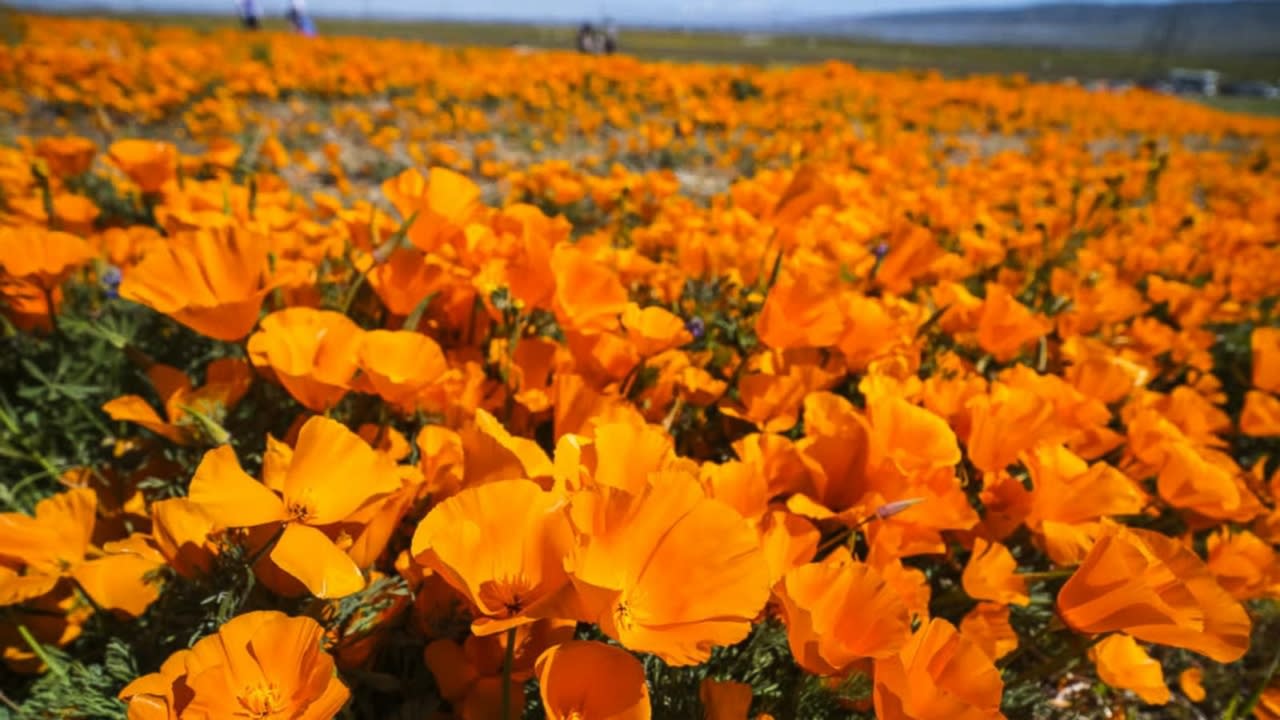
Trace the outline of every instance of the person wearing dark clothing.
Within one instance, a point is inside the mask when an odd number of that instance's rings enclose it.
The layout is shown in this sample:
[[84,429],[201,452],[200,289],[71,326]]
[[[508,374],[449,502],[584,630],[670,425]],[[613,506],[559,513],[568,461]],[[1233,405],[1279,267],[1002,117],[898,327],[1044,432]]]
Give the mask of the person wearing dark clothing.
[[306,10],[305,0],[291,0],[286,16],[297,32],[306,36],[313,36],[315,33],[315,27]]
[[595,54],[595,40],[596,32],[590,23],[584,23],[580,28],[577,35],[577,48],[579,52],[589,54]]
[[244,29],[252,31],[259,29],[261,22],[261,11],[256,0],[237,0],[237,8]]

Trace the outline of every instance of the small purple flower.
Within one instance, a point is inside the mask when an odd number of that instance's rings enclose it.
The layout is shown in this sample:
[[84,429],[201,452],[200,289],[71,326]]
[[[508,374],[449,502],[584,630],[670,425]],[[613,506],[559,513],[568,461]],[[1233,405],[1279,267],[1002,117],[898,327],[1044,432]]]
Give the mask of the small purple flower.
[[101,275],[100,282],[108,298],[114,299],[118,297],[118,292],[122,277],[121,269],[113,265],[108,265]]
[[701,317],[694,317],[686,321],[685,326],[688,331],[692,334],[695,340],[701,339],[705,334],[705,323]]
[[890,250],[889,245],[885,242],[881,240],[872,250],[872,252],[878,260],[883,260]]

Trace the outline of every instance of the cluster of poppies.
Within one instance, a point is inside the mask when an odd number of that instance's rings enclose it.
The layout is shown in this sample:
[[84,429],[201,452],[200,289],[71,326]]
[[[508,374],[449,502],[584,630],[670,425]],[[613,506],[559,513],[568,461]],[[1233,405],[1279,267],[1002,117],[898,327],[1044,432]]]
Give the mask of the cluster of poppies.
[[[1137,92],[1106,97],[1063,86],[859,72],[841,64],[785,69],[683,66],[543,53],[441,49],[394,41],[237,37],[34,17],[28,43],[0,48],[0,113],[59,112],[90,123],[120,112],[157,125],[142,139],[35,133],[0,151],[0,311],[7,336],[75,358],[69,329],[132,316],[153,336],[112,335],[133,391],[80,407],[102,427],[100,461],[66,468],[45,460],[32,476],[51,480],[43,499],[0,512],[0,652],[8,670],[34,676],[58,669],[51,648],[89,652],[85,637],[196,617],[198,632],[117,692],[130,718],[332,718],[418,678],[436,699],[421,717],[650,718],[678,706],[655,673],[702,667],[693,702],[714,718],[793,717],[801,687],[823,691],[840,712],[919,720],[1005,717],[1014,683],[1070,708],[1097,677],[1109,709],[1183,703],[1280,718],[1280,681],[1205,691],[1210,672],[1246,657],[1280,596],[1280,122],[1234,117]],[[308,166],[310,96],[387,99],[392,113],[332,105],[381,155],[420,161],[380,183],[351,183],[336,144],[323,147],[329,167]],[[784,698],[720,658],[763,651],[770,631],[785,639]],[[234,139],[237,107],[287,101],[296,113],[265,136]],[[518,136],[543,148],[523,165],[500,150]],[[178,131],[208,141],[194,150],[176,144]],[[327,174],[337,192],[300,189]]]

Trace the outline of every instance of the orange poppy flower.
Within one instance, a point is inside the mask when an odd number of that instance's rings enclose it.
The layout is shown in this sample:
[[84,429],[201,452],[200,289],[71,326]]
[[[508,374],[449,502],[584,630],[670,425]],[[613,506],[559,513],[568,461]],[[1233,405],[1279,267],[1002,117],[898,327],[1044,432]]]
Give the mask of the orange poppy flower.
[[42,500],[36,505],[34,517],[15,512],[0,514],[0,565],[10,564],[18,569],[17,573],[0,576],[0,606],[11,605],[49,593],[61,578],[75,572],[84,562],[90,547],[95,524],[96,496],[90,489],[72,489]]
[[341,710],[351,693],[336,675],[334,659],[322,649],[324,629],[309,617],[289,617],[277,611],[254,611],[231,619],[214,634],[201,639],[189,650],[181,650],[166,661],[158,672],[139,678],[122,690],[119,697],[128,702],[130,718],[227,717],[293,718],[297,720],[329,720]]
[[1025,579],[1016,574],[1017,562],[1007,548],[999,542],[989,542],[981,538],[976,538],[973,551],[962,575],[962,583],[965,591],[971,598],[1005,604],[1028,605],[1030,601]]
[[190,701],[190,694],[185,685],[189,662],[193,659],[192,651],[184,649],[174,653],[162,663],[158,671],[137,678],[123,689],[118,697],[127,703],[127,717],[131,720],[178,720],[179,714]]
[[1019,637],[1010,622],[1010,609],[1008,605],[989,602],[979,602],[962,620],[959,627],[960,633],[982,648],[989,658],[996,661],[1017,649],[1019,642]]
[[[872,449],[871,432],[868,420],[845,399],[830,393],[812,393],[805,398],[806,437],[796,443],[795,448],[808,476],[789,490],[797,492],[788,501],[788,508],[802,515],[821,519],[856,509],[859,503],[871,489],[870,474]],[[861,518],[841,518],[852,523],[860,522]]]
[[809,472],[795,444],[785,436],[773,434],[757,434],[746,436],[734,444],[735,453],[744,462],[755,468],[764,477],[770,497],[801,491],[809,482]]
[[271,275],[266,242],[246,231],[232,231],[221,235],[210,232],[185,235],[147,253],[140,263],[126,271],[119,290],[121,297],[147,306],[200,333],[219,340],[238,341],[250,332],[257,322],[263,299],[283,279]]
[[623,381],[635,371],[641,360],[634,345],[628,342],[622,335],[611,332],[595,332],[587,333],[570,330],[566,334],[566,343],[570,352],[577,364],[578,370],[596,386],[605,386]]
[[102,555],[80,565],[74,572],[75,581],[99,607],[130,618],[140,616],[159,596],[161,588],[157,582],[147,579],[157,570],[165,565],[165,559],[146,536],[135,534],[123,540],[103,543]]
[[647,720],[651,715],[648,688],[643,667],[633,655],[617,647],[591,641],[571,641],[550,648],[539,657],[536,664],[539,689],[548,720]]
[[708,677],[701,682],[699,688],[699,697],[703,706],[705,720],[747,720],[752,700],[752,688],[749,684],[729,681],[718,681]]
[[191,578],[206,574],[211,570],[216,547],[209,537],[215,528],[213,521],[202,509],[188,498],[171,498],[151,503],[152,537],[159,551],[171,567],[181,576]]
[[1068,340],[1064,345],[1064,352],[1073,359],[1073,364],[1065,371],[1064,376],[1076,389],[1088,396],[1109,404],[1122,400],[1143,384],[1150,373],[1132,360],[1117,354],[1098,341],[1076,337]]
[[[423,650],[424,661],[435,677],[441,695],[448,700],[461,720],[492,720],[502,717],[503,666],[509,637],[506,633],[480,637],[472,635],[460,643],[450,639],[434,640]],[[510,719],[519,720],[524,706],[524,682],[535,676],[538,659],[551,648],[572,641],[575,625],[572,621],[543,620],[516,627],[508,695],[511,700]]]
[[1088,550],[1098,532],[1098,518],[1114,515],[1132,515],[1141,513],[1149,500],[1139,486],[1122,473],[1104,462],[1089,464],[1062,445],[1044,445],[1025,455],[1025,462],[1034,485],[1025,522],[1029,528],[1042,534],[1048,554],[1055,563],[1066,565],[1077,564]]
[[1263,691],[1259,699],[1259,703],[1254,707],[1254,717],[1258,720],[1280,720],[1280,682],[1273,680]]
[[756,323],[756,331],[761,341],[770,348],[781,350],[793,348],[833,346],[838,342],[844,329],[843,315],[832,293],[788,272],[782,276],[770,290]]
[[306,408],[321,413],[335,405],[348,393],[358,366],[358,352],[364,332],[344,314],[304,307],[294,307],[272,313],[263,318],[260,329],[251,336],[247,346],[251,361],[257,367],[266,371]]
[[1220,584],[1238,600],[1246,600],[1264,597],[1280,598],[1280,555],[1266,542],[1249,531],[1232,532],[1226,528],[1209,536],[1207,543],[1207,565]]
[[441,377],[449,367],[438,344],[427,336],[411,331],[374,330],[363,333],[360,338],[358,353],[359,368],[376,393],[390,404],[406,409],[414,409],[420,392]]
[[415,219],[408,232],[408,238],[419,249],[430,252],[457,239],[468,223],[477,219],[484,206],[480,203],[481,189],[467,177],[444,167],[432,167],[426,179],[415,169],[410,169],[383,183],[382,190],[406,221],[416,214]]
[[874,361],[903,351],[911,341],[916,331],[915,323],[898,317],[893,306],[882,300],[854,294],[847,294],[841,298],[841,311],[846,320],[842,335],[836,344],[845,357],[851,369],[864,370]]
[[564,559],[573,543],[569,525],[559,508],[563,500],[525,479],[497,481],[463,490],[433,508],[421,522],[413,535],[411,550],[416,561],[439,574],[474,605],[480,616],[472,624],[473,632],[486,636],[545,617],[545,607],[561,600],[569,580],[564,568]]
[[1157,478],[1157,491],[1172,506],[1190,509],[1209,517],[1247,522],[1263,512],[1264,508],[1242,479],[1243,474],[1233,459],[1224,453],[1205,448],[1199,448],[1186,441],[1166,443],[1164,459]]
[[590,444],[583,447],[581,462],[594,486],[617,488],[632,494],[642,494],[648,485],[651,474],[673,467],[677,461],[672,438],[663,428],[637,420],[599,423],[593,429]]
[[752,465],[739,461],[730,461],[722,464],[710,463],[703,463],[699,470],[699,479],[707,495],[731,506],[745,519],[754,524],[760,521],[768,510],[769,497],[764,479]]
[[10,277],[0,271],[0,313],[18,328],[25,332],[48,331],[52,329],[52,315],[56,313],[62,301],[62,290],[56,286],[50,293],[44,290],[36,282]]
[[1120,631],[1147,642],[1185,648],[1222,662],[1231,662],[1242,656],[1249,647],[1251,622],[1243,607],[1217,583],[1207,567],[1193,552],[1175,540],[1159,533],[1108,523],[1080,566],[1060,590],[1057,602],[1062,619],[1076,631],[1091,634]]
[[171,180],[176,177],[178,153],[177,148],[171,143],[150,140],[129,139],[113,142],[108,149],[108,159],[131,179],[145,195],[159,192]]
[[477,410],[473,418],[474,422],[459,433],[465,462],[462,482],[468,487],[502,480],[527,479],[538,481],[549,480],[553,474],[552,461],[534,440],[513,435],[492,415],[484,410]]
[[1180,672],[1178,680],[1180,689],[1187,698],[1194,702],[1198,703],[1203,701],[1207,695],[1202,683],[1203,681],[1203,670],[1197,667],[1192,667]]
[[1252,437],[1269,437],[1280,436],[1280,397],[1265,393],[1252,390],[1246,393],[1244,406],[1239,419],[1241,432]]
[[894,293],[904,294],[911,289],[914,281],[919,277],[929,272],[933,262],[946,254],[934,237],[935,233],[926,227],[914,223],[907,225],[885,244],[889,247],[874,277],[876,284]]
[[34,284],[47,293],[53,291],[70,273],[96,256],[92,246],[83,240],[67,233],[29,228],[20,229],[0,227],[0,266],[8,275]]
[[617,276],[608,266],[591,257],[588,252],[573,245],[561,244],[554,249],[551,258],[551,267],[556,279],[554,306],[557,319],[565,329],[588,333],[615,330],[618,326],[618,318],[628,305],[627,293]]
[[78,136],[68,136],[64,137],[43,137],[36,143],[35,154],[44,160],[51,174],[64,179],[78,176],[88,171],[97,152],[97,144],[88,139]]
[[840,197],[837,188],[830,183],[814,165],[803,165],[796,170],[767,217],[768,221],[776,227],[784,228],[793,224],[811,214],[816,208],[839,203]]
[[968,400],[966,406],[970,414],[970,431],[966,444],[969,458],[978,469],[988,472],[998,472],[1015,462],[1020,454],[1046,439],[1044,431],[1053,415],[1053,406],[1029,390],[1011,387],[1002,383],[993,383],[990,393],[978,394]]
[[464,450],[462,439],[457,432],[437,425],[425,425],[414,440],[419,453],[419,466],[424,478],[424,491],[441,500],[451,496],[461,489],[463,480],[464,461]]
[[392,461],[375,451],[350,430],[331,419],[316,416],[306,422],[299,433],[298,442],[284,471],[263,474],[268,484],[259,483],[243,472],[232,448],[228,444],[206,453],[191,482],[189,499],[222,528],[274,528],[275,541],[267,557],[282,571],[300,582],[317,598],[337,598],[357,592],[365,586],[364,576],[350,556],[337,546],[325,529],[345,520],[401,485]]
[[1170,690],[1165,683],[1160,663],[1151,657],[1130,635],[1114,634],[1106,637],[1089,649],[1089,657],[1094,662],[1099,678],[1113,687],[1132,691],[1149,704],[1162,705],[1168,703],[1171,698]]
[[[867,415],[871,428],[871,437],[875,449],[901,473],[908,475],[952,467],[960,461],[960,452],[956,436],[945,420],[926,409],[913,404],[897,396],[873,392],[867,396]],[[876,457],[870,461],[876,465]]]
[[876,570],[863,563],[853,561],[847,550],[841,548],[823,561],[794,568],[784,575],[776,591],[786,620],[789,644],[794,658],[807,671],[822,675],[838,675],[860,659],[893,656],[907,642],[911,632],[909,612],[901,599]]
[[513,389],[515,400],[531,413],[541,413],[551,409],[552,403],[550,394],[560,360],[563,356],[560,345],[550,339],[538,338],[523,338],[518,343],[508,365],[508,384]]
[[1046,334],[1051,328],[1051,323],[1044,318],[1034,313],[1016,300],[1004,286],[992,283],[987,285],[986,295],[978,325],[978,341],[980,346],[1001,362],[1012,360],[1024,346]]
[[686,328],[683,320],[660,306],[651,306],[643,308],[634,303],[628,303],[621,315],[621,323],[628,339],[635,347],[641,358],[649,358],[692,341],[693,337]]
[[368,282],[384,305],[394,316],[407,317],[434,293],[440,293],[449,282],[445,267],[435,259],[430,262],[421,252],[411,248],[398,248],[390,253],[386,260],[375,265],[367,273]]
[[[500,654],[506,639],[504,635],[489,637],[470,636],[462,643],[447,639],[433,641],[424,650],[424,662],[433,675],[442,697],[452,705],[459,720],[489,720],[502,718],[502,700],[504,680],[501,669],[503,660]],[[520,720],[523,707],[523,681],[513,677],[505,683],[507,696],[515,701],[510,703],[507,720]]]
[[153,365],[147,373],[163,404],[167,419],[162,419],[145,399],[136,395],[121,396],[105,403],[102,408],[112,419],[136,423],[179,445],[190,445],[203,436],[217,443],[226,442],[226,431],[220,427],[221,421],[249,389],[252,379],[247,363],[238,358],[221,358],[210,363],[206,370],[206,383],[196,390],[187,375],[177,368],[160,364]]
[[515,256],[505,260],[503,271],[506,285],[514,297],[524,303],[527,308],[550,309],[555,289],[555,277],[551,271],[551,255],[555,246],[567,239],[572,227],[564,217],[548,218],[539,208],[529,205],[517,204],[505,208],[494,219],[494,230],[501,236],[511,238],[517,250]]
[[590,387],[583,375],[570,372],[557,372],[553,378],[551,392],[554,427],[557,439],[568,433],[588,434],[598,423],[620,420],[643,422],[643,418],[634,406],[615,395],[599,392]]
[[[356,511],[334,528],[346,551],[358,567],[371,567],[385,551],[392,538],[400,528],[400,522],[418,499],[423,495],[423,477],[418,467],[397,465],[394,469],[400,484],[398,488]],[[391,459],[395,456],[379,449],[379,453]]]
[[760,548],[764,553],[764,561],[769,565],[769,587],[775,587],[787,572],[812,560],[818,551],[818,541],[822,536],[810,521],[785,510],[775,510],[766,513],[760,523]]
[[991,658],[974,642],[962,635],[947,621],[935,618],[919,629],[897,655],[875,660],[873,699],[877,717],[883,720],[931,720],[937,718],[950,718],[968,720],[993,720],[1004,717],[1000,711],[1003,681]]
[[53,196],[53,214],[59,228],[69,233],[79,236],[87,236],[92,234],[94,230],[94,223],[100,214],[100,208],[91,200],[83,196],[64,193],[60,193]]
[[1270,327],[1254,328],[1251,338],[1252,372],[1253,385],[1255,389],[1280,394],[1280,328]]
[[768,597],[768,571],[760,552],[756,532],[729,506],[705,497],[695,477],[680,472],[666,473],[639,495],[604,487],[575,494],[568,510],[579,541],[567,563],[580,606],[580,619],[597,623],[604,632],[632,651],[654,653],[671,665],[693,665],[708,658],[713,646],[735,643],[746,636]]
[[752,373],[742,377],[739,382],[740,408],[727,405],[721,408],[725,414],[752,422],[766,432],[783,432],[793,427],[798,419],[800,406],[808,390],[801,377],[794,375],[778,375],[763,373]]
[[0,567],[11,564],[18,572],[0,573],[0,606],[16,604],[52,593],[63,578],[72,578],[98,607],[132,617],[140,615],[158,595],[159,587],[145,578],[163,564],[163,558],[140,534],[115,542],[106,542],[101,549],[93,547],[92,540],[95,531],[97,504],[95,492],[86,488],[75,488],[36,503],[34,518],[18,513],[0,514]]

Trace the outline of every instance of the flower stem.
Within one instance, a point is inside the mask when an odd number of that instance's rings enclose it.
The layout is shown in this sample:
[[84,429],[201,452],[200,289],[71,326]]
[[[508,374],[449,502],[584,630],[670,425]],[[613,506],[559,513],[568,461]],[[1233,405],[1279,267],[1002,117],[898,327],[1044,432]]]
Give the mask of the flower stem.
[[511,708],[511,678],[513,667],[517,628],[513,627],[506,632],[506,648],[503,662],[501,696],[502,720],[509,720]]
[[65,669],[52,658],[47,652],[41,643],[35,638],[24,624],[19,623],[17,627],[19,634],[45,666],[52,672],[60,677],[65,677]]
[[51,333],[55,335],[61,334],[56,310],[54,293],[52,289],[44,287],[42,291],[46,306],[48,319],[50,324]]
[[[1277,648],[1265,673],[1255,689],[1239,710],[1240,717],[1248,717],[1260,701],[1263,694],[1280,668],[1280,647]],[[1234,718],[1236,713],[1229,710],[1227,717]]]
[[1056,570],[1041,572],[1027,572],[1017,573],[1017,576],[1029,582],[1035,582],[1066,578],[1071,576],[1075,571],[1074,567],[1066,569]]

